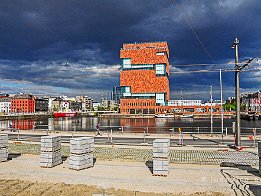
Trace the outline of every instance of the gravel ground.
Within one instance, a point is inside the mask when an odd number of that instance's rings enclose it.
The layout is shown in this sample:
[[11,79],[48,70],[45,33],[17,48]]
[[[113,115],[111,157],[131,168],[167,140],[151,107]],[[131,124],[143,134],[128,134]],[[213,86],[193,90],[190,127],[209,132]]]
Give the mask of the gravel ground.
[[[65,196],[78,195],[84,196],[91,195],[93,196],[98,195],[104,196],[102,195],[131,196],[135,195],[140,196],[162,196],[165,194],[155,193],[151,193],[137,192],[125,190],[120,189],[116,190],[112,188],[110,189],[103,189],[96,186],[89,186],[81,184],[75,185],[71,184],[59,183],[42,183],[30,181],[20,180],[0,180],[0,195],[17,196],[17,195],[22,196],[35,196],[39,195],[46,196],[54,196],[61,195]],[[173,193],[168,195],[174,195]]]
[[106,193],[105,195],[136,195],[152,195],[183,195],[229,195],[233,194],[230,184],[223,180],[216,184],[216,180],[223,179],[219,166],[215,165],[190,165],[184,164],[178,165],[174,164],[170,164],[170,174],[166,177],[152,176],[148,163],[136,162],[103,161],[97,160],[93,168],[77,171],[68,169],[68,159],[64,163],[53,168],[41,168],[39,165],[39,155],[22,155],[6,162],[0,163],[1,167],[0,178],[0,195],[73,195],[88,195]]

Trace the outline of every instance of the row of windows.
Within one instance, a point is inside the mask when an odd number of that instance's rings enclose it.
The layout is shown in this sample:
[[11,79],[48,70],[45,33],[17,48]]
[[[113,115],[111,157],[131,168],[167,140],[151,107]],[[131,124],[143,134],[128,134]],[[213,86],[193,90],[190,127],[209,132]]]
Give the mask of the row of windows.
[[11,107],[34,107],[34,105],[30,105],[24,104],[26,105],[22,104],[16,104],[18,105],[15,104]]
[[123,103],[122,106],[130,106],[128,107],[137,106],[155,106],[155,103],[151,102],[126,102],[128,103]]
[[10,106],[12,104],[8,103],[1,103],[0,106]]
[[32,100],[25,100],[21,101],[13,100],[12,102],[18,103],[22,103],[33,102]]
[[155,110],[153,109],[121,109],[122,114],[123,113],[136,114],[154,114],[155,112]]
[[155,110],[152,108],[148,109],[121,109],[121,112],[128,113],[138,114],[139,113],[148,114],[149,111],[150,114],[154,114],[156,111],[156,113],[160,113],[167,112],[167,110],[163,108],[156,108]]

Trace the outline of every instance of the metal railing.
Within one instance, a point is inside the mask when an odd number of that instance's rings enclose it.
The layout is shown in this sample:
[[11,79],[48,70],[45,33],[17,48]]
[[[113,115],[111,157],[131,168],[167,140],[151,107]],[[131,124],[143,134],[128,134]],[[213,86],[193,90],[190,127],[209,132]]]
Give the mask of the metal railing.
[[[121,134],[128,133],[137,133],[156,134],[174,134],[179,132],[180,128],[183,134],[221,134],[225,136],[229,135],[233,135],[233,128],[231,127],[224,127],[223,130],[219,127],[213,127],[213,132],[211,132],[211,127],[200,127],[188,126],[184,127],[180,126],[179,127],[175,126],[176,127],[147,126],[100,126],[100,131],[103,132],[112,131],[112,132]],[[96,127],[89,127],[85,129],[81,127],[75,126],[74,125],[66,127],[65,126],[49,125],[35,125],[29,130],[36,131],[63,131],[68,132],[72,131],[77,132],[95,132],[97,131]],[[241,131],[242,135],[253,135],[253,129],[255,130],[255,134],[257,135],[261,135],[261,128],[260,128],[241,127]],[[11,128],[6,127],[8,128],[3,128],[0,130],[7,130]],[[20,130],[24,130],[22,129],[20,128]]]

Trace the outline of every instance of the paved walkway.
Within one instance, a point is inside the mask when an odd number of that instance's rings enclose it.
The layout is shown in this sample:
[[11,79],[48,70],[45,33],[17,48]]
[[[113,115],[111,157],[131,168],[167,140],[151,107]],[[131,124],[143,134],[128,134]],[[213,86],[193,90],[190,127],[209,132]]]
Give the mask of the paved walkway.
[[[246,165],[257,166],[259,160],[257,154],[252,152],[242,151],[228,151],[225,149],[222,151],[207,149],[209,150],[200,150],[197,148],[191,149],[178,149],[172,148],[170,152],[170,162],[174,163],[212,164],[219,165],[223,162],[228,162],[237,164]],[[105,146],[99,147],[95,146],[94,156],[99,160],[127,160],[143,162],[147,161],[152,160],[152,147],[148,147],[144,148],[140,147],[130,147],[126,148],[121,146]],[[40,154],[40,144],[16,143],[10,143],[9,146],[9,153],[35,154]],[[70,154],[68,145],[62,147],[62,154],[68,156]]]

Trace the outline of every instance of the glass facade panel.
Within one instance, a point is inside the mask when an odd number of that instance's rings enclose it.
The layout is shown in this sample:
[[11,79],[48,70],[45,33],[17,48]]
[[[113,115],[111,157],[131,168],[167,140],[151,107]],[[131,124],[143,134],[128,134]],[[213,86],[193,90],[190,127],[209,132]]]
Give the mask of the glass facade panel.
[[165,105],[166,99],[165,98],[165,94],[163,93],[157,93],[156,96],[156,104],[159,105]]
[[156,64],[155,69],[156,67],[156,74],[159,75],[166,75],[166,65],[164,64]]
[[123,69],[126,69],[131,68],[131,59],[129,58],[124,58],[123,61]]
[[131,86],[125,86],[121,87],[122,94],[123,93],[130,93],[131,92],[130,87]]

